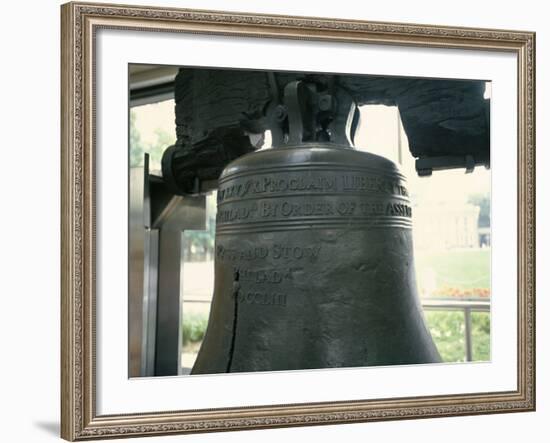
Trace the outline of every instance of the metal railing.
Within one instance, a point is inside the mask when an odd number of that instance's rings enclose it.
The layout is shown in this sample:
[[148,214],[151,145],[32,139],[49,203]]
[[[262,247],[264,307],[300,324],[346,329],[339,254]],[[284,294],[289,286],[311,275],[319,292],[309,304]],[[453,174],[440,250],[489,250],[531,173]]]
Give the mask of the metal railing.
[[[490,301],[486,300],[455,300],[437,299],[422,299],[421,301],[423,309],[437,311],[462,311],[464,315],[465,329],[464,327],[465,349],[465,353],[466,361],[470,362],[473,361],[472,319],[472,312],[490,312]],[[198,298],[194,299],[189,299],[185,300],[185,303],[211,303],[211,298]]]
[[472,321],[472,312],[490,312],[490,301],[480,300],[479,301],[459,300],[431,299],[422,299],[422,305],[425,310],[456,311],[463,311],[465,324],[464,332],[465,338],[465,349],[466,361],[470,362],[473,361]]

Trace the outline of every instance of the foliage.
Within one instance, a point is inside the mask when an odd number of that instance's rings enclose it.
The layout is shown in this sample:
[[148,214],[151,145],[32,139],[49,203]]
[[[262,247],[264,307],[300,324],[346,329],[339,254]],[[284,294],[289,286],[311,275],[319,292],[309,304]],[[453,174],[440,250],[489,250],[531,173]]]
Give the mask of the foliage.
[[457,311],[426,311],[426,317],[430,331],[443,361],[448,362],[454,362],[465,361],[464,323],[464,317],[462,313]]
[[145,147],[141,140],[141,137],[139,131],[136,126],[136,120],[137,116],[135,111],[132,109],[130,112],[130,153],[130,167],[137,167],[143,165],[143,155],[145,151]]
[[473,355],[473,361],[490,361],[490,317],[489,313],[475,312],[472,315],[472,333]]
[[164,152],[167,148],[175,143],[174,138],[170,134],[165,131],[161,129],[157,128],[155,132],[156,139],[154,143],[150,143],[146,149],[150,156],[150,170],[155,171],[161,169],[161,162],[162,156]]
[[[440,354],[444,362],[466,362],[465,339],[465,328],[464,313],[460,311],[431,311],[426,311],[426,319],[431,333]],[[485,312],[472,312],[472,333],[473,361],[490,361],[490,315]],[[205,334],[209,317],[205,314],[189,314],[184,317],[182,328],[182,344],[202,342]]]
[[[135,109],[130,109],[130,167],[136,167],[143,166],[144,153],[149,153],[149,167],[150,171],[159,171],[161,168],[161,161],[164,150],[175,143],[173,136],[164,130],[158,128],[154,131],[155,137],[154,142],[145,143],[141,138],[140,131],[137,122],[138,115]],[[198,251],[196,255],[200,258],[204,259],[205,252],[210,252],[214,249],[215,227],[215,199],[209,199],[210,206],[207,208],[206,230],[185,230],[183,235],[184,243],[189,251],[194,250]]]
[[194,343],[199,342],[203,339],[205,334],[208,321],[208,316],[205,314],[190,314],[184,315],[182,327],[182,346],[190,342]]
[[[431,311],[426,311],[426,319],[433,338],[444,362],[462,362],[466,360],[465,343],[465,326],[464,313],[461,311]],[[472,356],[474,361],[490,361],[490,318],[489,313],[481,312],[474,312],[472,315]]]
[[146,143],[141,140],[141,135],[136,123],[137,115],[135,110],[131,108],[130,113],[130,167],[136,167],[143,166],[143,157],[146,152],[150,154],[150,159],[149,170],[160,170],[161,166],[161,160],[164,150],[175,143],[173,136],[164,130],[157,128],[155,131],[155,141],[153,142]]

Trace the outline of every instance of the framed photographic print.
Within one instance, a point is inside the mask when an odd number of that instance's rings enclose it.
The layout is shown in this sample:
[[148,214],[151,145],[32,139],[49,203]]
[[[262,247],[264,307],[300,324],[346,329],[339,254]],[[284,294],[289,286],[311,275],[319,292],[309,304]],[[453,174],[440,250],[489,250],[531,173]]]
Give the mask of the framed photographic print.
[[526,411],[535,409],[535,197],[535,36],[532,32],[465,28],[68,2],[62,9],[62,437],[71,440]]

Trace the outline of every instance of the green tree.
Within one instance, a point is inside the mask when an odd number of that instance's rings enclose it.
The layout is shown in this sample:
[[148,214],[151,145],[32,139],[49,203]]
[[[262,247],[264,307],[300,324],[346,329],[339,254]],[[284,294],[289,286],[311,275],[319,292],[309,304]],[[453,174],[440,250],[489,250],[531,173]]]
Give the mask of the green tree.
[[155,131],[156,140],[152,143],[148,145],[147,150],[150,156],[150,170],[161,170],[161,162],[162,156],[164,152],[167,148],[175,143],[174,136],[163,130],[158,127]]
[[162,155],[165,149],[175,143],[175,136],[160,128],[155,129],[155,141],[147,143],[143,142],[137,123],[137,114],[133,108],[130,112],[130,167],[136,167],[143,166],[144,153],[149,153],[149,170],[160,170]]
[[137,116],[134,110],[132,108],[130,111],[130,140],[129,153],[130,167],[136,167],[143,166],[143,155],[146,150],[141,139],[140,133],[136,125]]

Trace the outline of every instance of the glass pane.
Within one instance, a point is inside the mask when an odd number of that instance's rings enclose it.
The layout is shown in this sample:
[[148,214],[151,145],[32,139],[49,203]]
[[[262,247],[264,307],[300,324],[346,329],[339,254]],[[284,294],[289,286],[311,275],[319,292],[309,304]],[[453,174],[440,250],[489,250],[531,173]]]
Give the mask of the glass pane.
[[473,355],[473,361],[490,361],[491,357],[490,354],[490,316],[488,312],[472,312],[472,333]]
[[466,361],[465,344],[465,326],[464,315],[462,311],[451,310],[447,311],[441,310],[434,311],[425,311],[428,326],[440,354],[444,362],[462,362]]
[[201,345],[206,330],[213,293],[214,281],[214,249],[216,206],[216,199],[217,193],[213,192],[206,197],[206,230],[202,231],[194,230],[184,230],[182,245],[183,261],[183,273],[182,284],[183,288],[182,323],[183,334],[182,339],[182,360],[183,373],[189,373],[194,363]]
[[[472,357],[474,361],[490,361],[490,259],[491,255],[490,216],[490,171],[477,167],[473,173],[465,174],[463,170],[438,171],[429,177],[419,177],[415,171],[414,160],[409,151],[407,138],[396,107],[369,105],[361,108],[361,120],[356,140],[358,149],[384,156],[401,165],[401,170],[407,177],[413,211],[415,261],[418,289],[424,306],[437,301],[438,309],[427,308],[425,312],[427,323],[444,362],[466,362],[466,348],[464,310],[460,307],[445,307],[447,303],[485,302],[486,312],[472,312]],[[195,360],[207,326],[214,281],[214,248],[216,205],[216,193],[207,196],[207,227],[205,231],[186,231],[183,235],[183,316],[182,364],[185,374],[189,372]],[[175,143],[174,100],[167,101],[132,108],[130,112],[130,161],[132,166],[142,165],[144,152],[150,153],[150,169],[155,174],[160,174],[160,162],[164,149]],[[270,148],[270,135],[268,131],[262,149]]]
[[136,106],[130,109],[130,167],[143,166],[143,161],[144,153],[149,153],[150,157],[149,162],[149,168],[152,173],[160,176],[161,166],[161,160],[164,150],[175,143],[176,139],[174,109],[175,104],[174,100],[167,100],[159,102],[140,106]]

